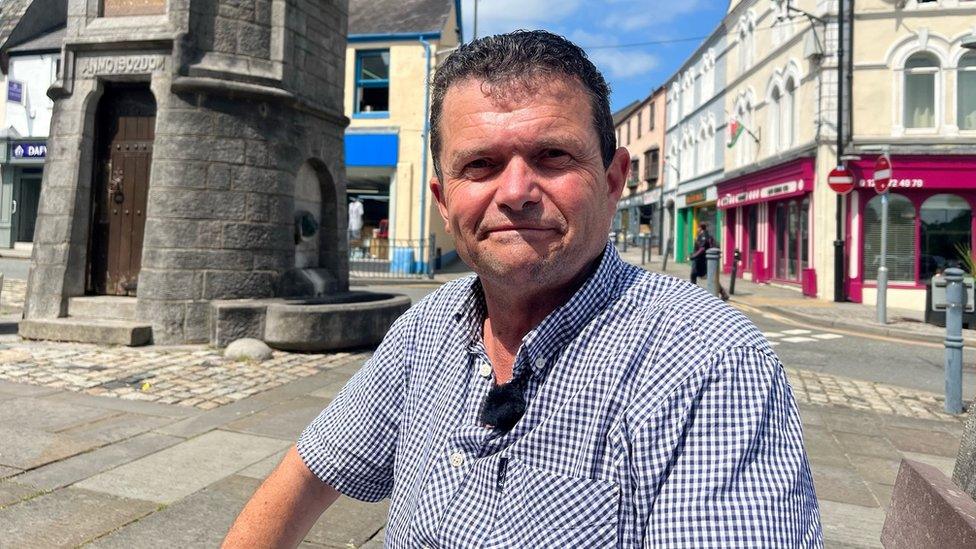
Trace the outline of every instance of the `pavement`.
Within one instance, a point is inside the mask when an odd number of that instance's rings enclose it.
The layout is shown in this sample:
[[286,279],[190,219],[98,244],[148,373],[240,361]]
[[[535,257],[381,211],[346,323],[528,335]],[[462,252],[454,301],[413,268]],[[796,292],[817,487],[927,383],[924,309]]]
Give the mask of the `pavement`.
[[[0,337],[0,516],[0,547],[92,546],[99,547],[160,546],[211,547],[217,545],[242,506],[301,431],[370,355],[368,351],[322,354],[276,353],[271,361],[259,364],[226,362],[216,350],[203,346],[122,348],[22,341],[8,331]],[[899,463],[905,457],[928,463],[951,475],[964,418],[943,413],[943,398],[935,392],[794,366],[784,359],[804,425],[804,439],[811,462],[828,547],[880,547],[879,534]],[[344,498],[319,521],[303,543],[304,547],[381,547],[387,508],[385,504],[367,504]],[[778,312],[783,299],[810,302],[789,289],[742,284],[732,302],[750,314]],[[437,287],[438,281],[408,285],[414,299]],[[6,288],[0,305],[19,303],[14,289]],[[816,334],[787,334],[780,330],[781,339]],[[673,270],[684,276],[685,265]]]

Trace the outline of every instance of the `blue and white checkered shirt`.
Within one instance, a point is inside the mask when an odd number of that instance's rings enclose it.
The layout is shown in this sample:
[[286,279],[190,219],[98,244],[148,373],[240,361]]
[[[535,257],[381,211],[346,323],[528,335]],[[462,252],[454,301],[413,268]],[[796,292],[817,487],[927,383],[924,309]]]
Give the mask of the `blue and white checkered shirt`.
[[297,449],[310,470],[341,493],[365,501],[392,499],[386,540],[391,547],[821,547],[823,543],[817,501],[803,445],[798,412],[782,366],[762,335],[746,317],[694,285],[625,264],[609,244],[596,271],[576,294],[525,336],[514,365],[514,375],[527,374],[526,413],[510,433],[500,435],[478,423],[481,404],[494,382],[481,334],[485,306],[480,284],[474,276],[449,283],[412,308],[396,322],[372,358],[300,437]]

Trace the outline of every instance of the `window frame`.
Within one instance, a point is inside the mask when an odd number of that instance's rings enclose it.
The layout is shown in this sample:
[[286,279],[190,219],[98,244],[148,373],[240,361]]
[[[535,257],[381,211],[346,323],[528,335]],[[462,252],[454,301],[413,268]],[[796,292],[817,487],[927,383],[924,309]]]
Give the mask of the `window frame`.
[[[976,126],[971,129],[964,129],[962,122],[962,113],[960,109],[962,104],[962,77],[963,73],[972,73],[976,76],[976,49],[962,54],[956,64],[956,69],[955,109],[955,123],[958,130],[962,135],[976,135]],[[968,67],[963,67],[963,63],[968,59],[972,59],[973,65]]]
[[[389,48],[370,48],[368,49],[359,49],[355,50],[354,74],[353,115],[354,118],[389,118],[390,114],[390,100],[392,96],[391,83],[389,76],[392,66],[392,56]],[[378,55],[382,58],[384,52],[390,57],[387,66],[388,75],[387,79],[371,80],[365,81],[360,79],[363,58],[369,56]],[[360,88],[383,88],[387,88],[387,110],[383,111],[360,111]]]
[[[900,110],[901,126],[907,134],[929,134],[939,132],[943,126],[943,115],[944,71],[943,62],[937,53],[929,50],[918,50],[907,56],[900,68],[900,78],[901,100]],[[917,74],[933,74],[933,126],[914,127],[909,126],[908,107],[908,76]],[[915,68],[911,69],[907,67],[910,61],[917,56],[927,56],[935,60],[936,67]]]

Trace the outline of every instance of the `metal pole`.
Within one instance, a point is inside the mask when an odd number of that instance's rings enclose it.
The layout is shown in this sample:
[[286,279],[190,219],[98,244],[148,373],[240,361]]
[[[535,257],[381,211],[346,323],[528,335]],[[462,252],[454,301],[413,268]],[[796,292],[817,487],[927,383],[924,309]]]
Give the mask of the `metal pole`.
[[478,4],[479,0],[474,0],[474,6],[473,13],[474,17],[473,30],[473,36],[472,40],[477,40],[478,36]]
[[962,317],[967,298],[967,293],[963,283],[964,272],[957,268],[949,268],[943,272],[946,282],[946,335],[944,343],[945,347],[945,412],[953,414],[958,414],[962,412],[962,355],[963,349],[962,326]]
[[884,192],[881,197],[882,204],[881,219],[880,263],[877,275],[877,321],[881,324],[887,324],[886,303],[886,297],[888,278],[888,270],[886,264],[887,259],[888,229],[888,210],[889,200],[888,193]]
[[663,254],[662,272],[667,272],[668,260],[673,244],[673,237],[669,237]]
[[434,262],[435,240],[435,236],[433,233],[429,235],[429,244],[427,252],[428,257],[427,258],[427,276],[430,280],[434,278]]
[[738,269],[741,258],[741,253],[739,249],[735,249],[733,253],[733,259],[729,292],[729,295],[735,295],[735,290],[736,280],[738,276]]
[[[837,74],[837,105],[836,144],[837,164],[841,166],[844,146],[843,135],[843,116],[844,94],[843,83],[844,67],[843,63],[844,55],[844,30],[845,0],[838,0]],[[836,198],[836,237],[834,243],[834,302],[840,302],[847,301],[844,289],[844,258],[843,219],[842,215],[843,203],[842,195],[838,194]]]
[[719,285],[718,276],[720,249],[718,248],[710,248],[706,250],[707,272],[707,288],[710,293],[717,296],[719,293]]

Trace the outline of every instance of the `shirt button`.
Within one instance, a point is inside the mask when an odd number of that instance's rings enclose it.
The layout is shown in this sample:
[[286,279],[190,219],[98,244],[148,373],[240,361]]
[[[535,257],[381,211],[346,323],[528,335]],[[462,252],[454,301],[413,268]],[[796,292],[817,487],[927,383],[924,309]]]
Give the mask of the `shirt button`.
[[486,378],[490,376],[492,372],[492,368],[490,364],[482,363],[479,368],[479,373],[481,376]]
[[545,367],[547,362],[548,361],[544,358],[539,357],[535,361],[535,366],[537,369],[541,369]]
[[460,452],[454,452],[450,457],[450,462],[453,467],[459,467],[463,465],[464,461],[464,455]]

